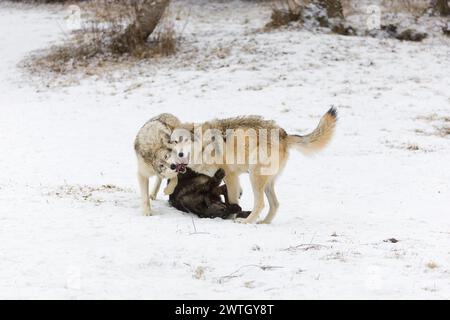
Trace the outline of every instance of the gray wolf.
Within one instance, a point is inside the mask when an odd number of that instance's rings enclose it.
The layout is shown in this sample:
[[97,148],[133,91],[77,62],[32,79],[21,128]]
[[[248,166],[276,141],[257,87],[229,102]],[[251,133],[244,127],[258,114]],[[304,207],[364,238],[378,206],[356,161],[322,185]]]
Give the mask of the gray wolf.
[[[177,177],[180,167],[172,163],[175,161],[170,161],[173,156],[170,143],[170,139],[173,129],[182,125],[178,118],[171,114],[165,113],[157,116],[149,120],[139,131],[135,139],[134,146],[138,162],[138,179],[141,195],[141,207],[144,215],[148,216],[152,214],[150,200],[154,200],[162,182],[162,179],[171,179],[171,183],[165,190],[165,194],[170,194],[177,182]],[[156,182],[150,194],[149,193],[149,178],[156,175]]]

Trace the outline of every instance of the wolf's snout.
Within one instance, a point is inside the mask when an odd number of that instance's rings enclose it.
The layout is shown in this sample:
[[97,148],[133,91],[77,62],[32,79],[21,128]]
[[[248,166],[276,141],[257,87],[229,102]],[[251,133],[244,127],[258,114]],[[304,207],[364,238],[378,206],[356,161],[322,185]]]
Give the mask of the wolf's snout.
[[187,164],[189,162],[189,158],[190,154],[189,152],[179,151],[177,154],[178,157],[178,161],[182,163]]
[[176,165],[176,171],[179,173],[185,173],[187,169],[187,165],[182,163],[180,163]]
[[171,164],[170,167],[171,170],[176,170],[177,169],[177,165],[175,164]]

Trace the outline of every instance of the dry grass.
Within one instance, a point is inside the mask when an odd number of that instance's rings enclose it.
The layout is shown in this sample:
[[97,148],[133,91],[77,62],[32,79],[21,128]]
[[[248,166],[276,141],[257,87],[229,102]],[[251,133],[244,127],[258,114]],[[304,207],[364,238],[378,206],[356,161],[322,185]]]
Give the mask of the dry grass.
[[35,55],[24,64],[32,71],[49,71],[59,74],[66,74],[76,69],[89,73],[110,63],[119,63],[125,61],[147,59],[172,55],[176,52],[178,41],[173,25],[167,22],[167,13],[156,22],[158,26],[155,30],[147,39],[138,32],[129,28],[136,21],[139,10],[139,1],[95,0],[82,5],[84,19],[79,30],[74,31],[63,44],[54,46]]
[[416,144],[408,144],[407,146],[407,150],[414,151],[419,151],[420,149],[420,147]]
[[419,120],[423,120],[429,122],[439,121],[444,122],[450,122],[450,117],[448,116],[441,116],[435,113],[433,113],[428,115],[422,116],[418,116],[417,119]]
[[385,12],[390,13],[408,13],[414,16],[422,16],[427,10],[429,2],[425,0],[398,0],[394,1],[390,0],[381,0],[381,6]]
[[428,153],[433,152],[435,151],[431,148],[425,147],[420,145],[416,143],[406,142],[408,143],[395,142],[387,140],[384,143],[387,148],[391,149],[411,152],[418,153],[418,152],[423,153]]
[[173,26],[167,26],[157,33],[153,40],[153,55],[167,56],[171,55],[175,53],[177,49],[177,39],[175,31]]
[[359,6],[358,7],[357,1],[351,0],[341,0],[341,2],[343,9],[344,16],[348,16],[360,14],[365,14],[365,9]]
[[265,25],[266,30],[274,29],[282,27],[287,25],[292,22],[301,20],[301,12],[297,8],[293,8],[292,5],[289,5],[289,0],[281,0],[272,5],[272,11],[270,21]]
[[440,128],[437,128],[437,134],[441,136],[441,137],[445,137],[450,136],[450,127],[448,126],[444,126]]
[[435,113],[432,114],[424,116],[420,116],[416,118],[419,120],[429,122],[433,124],[434,132],[427,133],[422,130],[415,130],[416,134],[435,135],[440,137],[447,138],[450,134],[450,117],[448,116],[441,116]]
[[10,0],[8,1],[15,2],[27,3],[38,4],[55,4],[68,3],[72,3],[77,1],[75,0]]
[[266,26],[266,28],[270,29],[271,28],[277,28],[288,25],[289,23],[294,21],[298,21],[300,17],[301,16],[293,14],[288,10],[281,9],[277,8],[273,8],[271,16],[270,21]]
[[[273,7],[270,21],[266,24],[265,29],[268,30],[288,25],[292,22],[299,21],[302,25],[306,25],[308,21],[312,25],[317,25],[330,28],[333,32],[346,35],[353,35],[355,30],[351,30],[343,25],[342,23],[344,19],[344,9],[341,0],[279,0]],[[347,0],[347,9],[350,10],[350,2]]]
[[438,264],[437,263],[433,261],[430,261],[426,263],[426,267],[433,270],[434,269],[438,268]]
[[[78,201],[85,202],[91,202],[98,205],[108,202],[112,202],[117,203],[124,200],[126,201],[129,196],[129,194],[133,192],[133,190],[127,188],[123,188],[115,185],[107,184],[109,185],[94,186],[84,185],[63,185],[53,189],[51,189],[44,193],[45,196],[53,197],[62,199],[66,198]],[[108,196],[114,193],[114,197],[110,197]],[[121,193],[122,197],[118,195]]]

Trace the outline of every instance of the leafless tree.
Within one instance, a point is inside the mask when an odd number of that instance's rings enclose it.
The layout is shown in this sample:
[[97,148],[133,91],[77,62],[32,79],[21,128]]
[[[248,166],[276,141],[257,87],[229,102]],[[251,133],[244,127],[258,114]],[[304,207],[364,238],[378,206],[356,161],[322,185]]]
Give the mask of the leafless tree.
[[135,12],[135,20],[128,26],[124,32],[115,39],[115,42],[119,50],[122,45],[125,48],[132,48],[144,43],[153,32],[159,23],[171,0],[135,0],[134,8]]

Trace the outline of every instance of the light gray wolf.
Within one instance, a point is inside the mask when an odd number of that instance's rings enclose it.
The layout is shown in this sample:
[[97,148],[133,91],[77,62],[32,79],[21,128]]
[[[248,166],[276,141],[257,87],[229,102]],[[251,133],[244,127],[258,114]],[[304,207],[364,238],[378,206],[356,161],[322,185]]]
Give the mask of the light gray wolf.
[[[173,151],[171,148],[170,139],[173,129],[182,125],[179,119],[171,114],[165,113],[157,116],[149,120],[139,131],[135,139],[134,146],[138,163],[138,179],[141,195],[141,207],[144,215],[148,216],[152,214],[150,201],[155,199],[163,179],[171,179],[171,185],[170,183],[164,192],[169,195],[176,185],[178,172],[183,169],[176,165],[173,160]],[[149,193],[149,178],[156,175],[156,182],[150,194]]]

